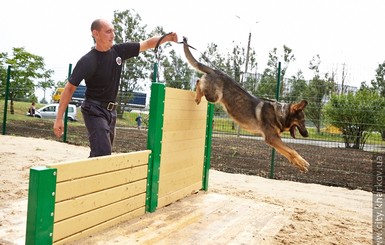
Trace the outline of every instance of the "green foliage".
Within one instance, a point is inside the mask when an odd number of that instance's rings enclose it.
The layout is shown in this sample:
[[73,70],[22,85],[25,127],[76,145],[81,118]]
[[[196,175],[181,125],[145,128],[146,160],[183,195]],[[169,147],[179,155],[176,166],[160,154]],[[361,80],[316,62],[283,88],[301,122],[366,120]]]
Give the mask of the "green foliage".
[[[2,60],[1,63],[10,65],[12,66],[10,79],[9,96],[10,101],[11,99],[10,110],[11,114],[15,113],[14,112],[13,103],[15,99],[23,99],[25,98],[36,102],[35,90],[35,86],[34,82],[44,76],[45,68],[44,59],[37,55],[32,54],[26,51],[22,46],[21,48],[13,48],[12,58],[8,57],[7,53],[2,53],[0,59]],[[2,70],[0,75],[2,79],[1,80],[1,87],[6,87],[6,79],[4,79],[4,71]]]
[[[141,23],[142,20],[139,14],[133,10],[126,10],[121,12],[117,11],[114,12],[114,18],[112,22],[114,26],[115,30],[115,43],[120,43],[132,41],[133,42],[139,42],[145,40],[150,36],[146,34],[146,26]],[[151,61],[153,57],[148,52],[144,52],[144,53],[135,58],[126,60],[124,64],[121,76],[121,81],[119,89],[119,92],[136,91],[142,90],[140,82],[145,79],[149,77],[149,71],[151,68]]]
[[41,103],[47,103],[46,96],[46,90],[53,87],[55,84],[54,80],[51,78],[54,73],[54,71],[52,70],[47,70],[45,71],[44,71],[42,79],[38,82],[38,86],[42,88],[44,93],[44,96],[42,100],[41,99]]
[[181,57],[177,56],[174,50],[173,49],[170,53],[170,57],[169,58],[165,57],[162,63],[164,68],[163,75],[165,79],[166,83],[167,86],[170,87],[182,89],[189,90],[191,89],[191,85],[190,81],[192,80],[192,76],[193,72],[192,71],[188,66],[188,64],[182,61]]
[[[30,97],[34,92],[35,85],[33,80],[38,79],[43,77],[44,67],[44,59],[40,56],[29,53],[23,48],[13,48],[13,58],[6,57],[5,63],[11,65],[12,67],[10,86],[10,92],[9,97],[11,101],[18,98]],[[2,81],[2,85],[5,85],[5,81]]]
[[320,133],[322,118],[322,109],[324,105],[326,100],[330,93],[333,87],[333,80],[329,79],[327,73],[324,78],[321,78],[319,70],[319,66],[321,62],[319,55],[317,55],[310,61],[309,68],[311,70],[314,72],[314,76],[305,89],[304,95],[307,99],[309,103],[306,109],[306,115],[307,119],[313,123],[317,129],[317,133]]
[[288,80],[291,88],[289,93],[283,97],[284,101],[289,102],[296,102],[306,97],[306,90],[308,85],[303,75],[302,71],[298,71],[296,75],[294,75]]
[[[278,64],[279,58],[277,54],[277,48],[275,48],[269,52],[269,57],[268,61],[267,66],[262,75],[261,80],[259,84],[255,94],[259,96],[271,98],[275,98],[277,87],[276,81],[277,71]],[[280,98],[282,96],[286,86],[285,82],[285,75],[290,63],[295,60],[294,56],[291,49],[285,45],[283,47],[283,61],[281,64]]]
[[385,106],[385,98],[382,97],[377,93],[367,90],[361,90],[354,94],[353,93],[338,95],[332,95],[330,101],[325,105],[324,109],[325,115],[330,124],[339,128],[342,132],[346,148],[362,149],[371,133],[372,132],[379,129],[384,126],[385,118],[385,114],[384,110]]
[[377,69],[376,68],[375,80],[372,80],[371,83],[375,91],[378,91],[381,96],[385,97],[385,60],[381,65],[380,63]]

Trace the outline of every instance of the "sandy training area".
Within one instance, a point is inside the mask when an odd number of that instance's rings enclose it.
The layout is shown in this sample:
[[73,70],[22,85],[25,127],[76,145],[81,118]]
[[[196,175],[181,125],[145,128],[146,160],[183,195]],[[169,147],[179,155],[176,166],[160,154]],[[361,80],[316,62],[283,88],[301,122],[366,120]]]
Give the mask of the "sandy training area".
[[[72,243],[73,244],[196,244],[313,244],[372,244],[372,196],[370,192],[318,185],[266,179],[260,177],[226,173],[210,170],[209,191],[197,193],[158,210],[154,213],[149,213],[94,235]],[[87,158],[90,150],[84,147],[65,144],[60,142],[41,139],[0,135],[0,245],[25,244],[25,238],[29,169],[34,166],[57,162]]]

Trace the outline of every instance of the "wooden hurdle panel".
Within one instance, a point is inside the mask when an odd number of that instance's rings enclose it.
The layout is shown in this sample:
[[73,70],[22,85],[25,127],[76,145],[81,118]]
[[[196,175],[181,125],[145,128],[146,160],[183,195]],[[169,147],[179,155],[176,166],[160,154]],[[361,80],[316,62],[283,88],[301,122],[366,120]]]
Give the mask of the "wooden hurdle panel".
[[207,112],[207,101],[203,98],[198,106],[195,102],[195,92],[172,88],[166,88],[165,91],[162,144],[161,154],[159,184],[158,203],[158,207],[165,206],[202,189],[202,183],[205,147]]
[[[50,164],[45,167],[39,167],[31,170],[28,210],[26,244],[61,244],[78,239],[119,223],[144,214],[145,210],[148,165],[150,150],[86,159],[86,160],[54,164]],[[51,208],[50,203],[54,204]]]

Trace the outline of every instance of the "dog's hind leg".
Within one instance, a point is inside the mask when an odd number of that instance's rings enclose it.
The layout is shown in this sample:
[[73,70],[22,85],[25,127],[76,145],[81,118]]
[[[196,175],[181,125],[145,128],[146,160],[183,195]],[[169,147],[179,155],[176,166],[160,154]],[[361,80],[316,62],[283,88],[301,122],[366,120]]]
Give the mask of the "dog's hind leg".
[[279,153],[286,157],[292,164],[303,172],[307,172],[310,165],[307,161],[300,156],[296,151],[285,144],[284,144],[279,136],[270,136],[272,137],[265,138],[265,142],[276,149]]
[[198,104],[201,102],[201,98],[205,95],[204,94],[200,86],[201,86],[200,82],[201,83],[199,79],[196,82],[196,93],[195,100],[196,104]]

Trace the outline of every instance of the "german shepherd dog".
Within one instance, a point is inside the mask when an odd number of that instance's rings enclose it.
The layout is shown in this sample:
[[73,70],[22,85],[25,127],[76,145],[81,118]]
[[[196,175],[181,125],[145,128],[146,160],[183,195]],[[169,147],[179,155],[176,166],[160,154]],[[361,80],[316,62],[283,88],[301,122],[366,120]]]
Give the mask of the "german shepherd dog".
[[278,152],[284,156],[295,166],[302,172],[308,172],[309,163],[304,159],[293,149],[282,142],[280,134],[285,131],[290,131],[291,136],[295,139],[295,133],[297,128],[303,137],[308,137],[308,132],[305,126],[305,116],[303,111],[307,104],[307,100],[302,100],[297,103],[280,103],[276,101],[255,97],[242,88],[236,81],[222,71],[211,68],[197,61],[192,55],[189,49],[186,37],[183,41],[185,55],[189,63],[197,70],[205,74],[196,82],[196,93],[195,102],[199,104],[203,95],[208,102],[215,103],[221,103],[227,111],[230,117],[244,129],[255,134],[260,134],[264,137],[265,143],[275,148]]

